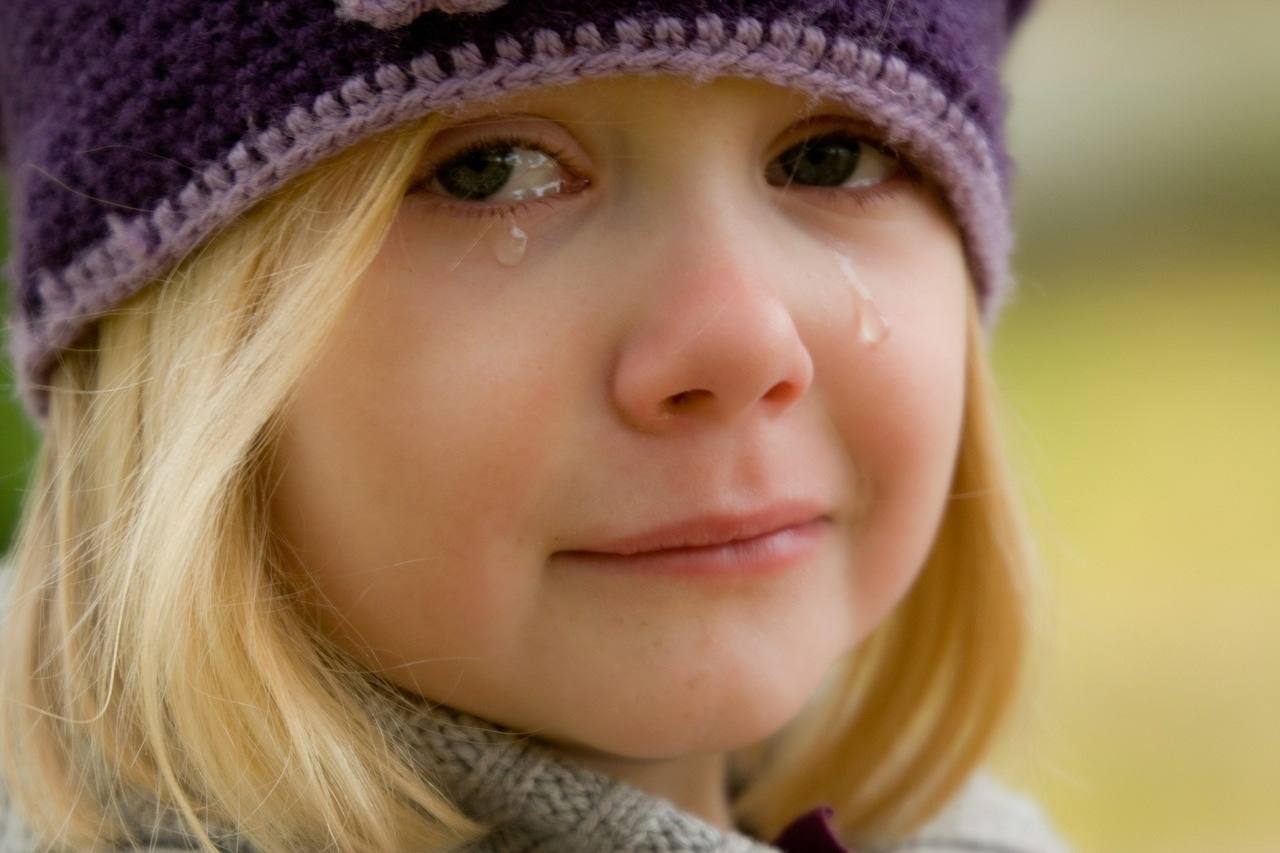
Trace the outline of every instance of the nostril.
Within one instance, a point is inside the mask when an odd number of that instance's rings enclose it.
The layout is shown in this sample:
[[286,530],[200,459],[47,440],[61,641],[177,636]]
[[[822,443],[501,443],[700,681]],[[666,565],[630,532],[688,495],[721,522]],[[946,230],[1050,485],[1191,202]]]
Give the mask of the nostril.
[[801,392],[800,386],[795,383],[788,381],[782,381],[773,386],[765,395],[765,399],[776,402],[789,402],[799,396]]
[[674,411],[687,406],[700,397],[711,396],[711,392],[703,389],[695,389],[688,391],[680,392],[670,397],[664,404],[664,410],[668,415],[674,413]]

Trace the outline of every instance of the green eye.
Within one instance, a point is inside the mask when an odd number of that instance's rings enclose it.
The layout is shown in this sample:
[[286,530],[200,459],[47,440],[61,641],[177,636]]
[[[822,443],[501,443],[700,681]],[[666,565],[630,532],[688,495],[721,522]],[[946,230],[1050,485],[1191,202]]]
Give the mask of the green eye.
[[793,184],[822,187],[840,187],[856,176],[853,186],[864,186],[878,183],[892,176],[896,168],[896,158],[867,142],[844,132],[834,132],[813,137],[789,148],[776,158],[777,167],[770,167],[770,182],[787,187]]
[[510,143],[487,144],[469,149],[443,164],[435,173],[435,177],[449,194],[459,200],[470,200],[487,198],[500,190],[507,183],[520,159]]
[[557,148],[537,140],[503,135],[478,140],[430,165],[423,176],[412,183],[407,193],[435,196],[453,203],[461,202],[542,200],[581,189],[584,184],[565,163],[571,159]]

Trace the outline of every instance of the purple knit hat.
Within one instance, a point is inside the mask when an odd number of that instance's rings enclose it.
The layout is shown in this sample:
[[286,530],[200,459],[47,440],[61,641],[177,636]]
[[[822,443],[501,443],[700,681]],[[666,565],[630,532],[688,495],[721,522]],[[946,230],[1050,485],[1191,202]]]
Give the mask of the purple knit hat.
[[45,385],[63,347],[73,346],[90,325],[272,190],[339,149],[439,108],[536,86],[625,73],[680,73],[704,79],[720,75],[760,78],[843,102],[866,118],[943,189],[962,232],[988,328],[1009,293],[1009,186],[1012,169],[1003,138],[1005,100],[997,70],[1010,34],[1032,0],[649,0],[631,4],[600,0],[164,0],[0,0],[0,148],[9,176],[12,254],[4,270],[10,286],[11,352],[26,413],[42,426],[48,414]]

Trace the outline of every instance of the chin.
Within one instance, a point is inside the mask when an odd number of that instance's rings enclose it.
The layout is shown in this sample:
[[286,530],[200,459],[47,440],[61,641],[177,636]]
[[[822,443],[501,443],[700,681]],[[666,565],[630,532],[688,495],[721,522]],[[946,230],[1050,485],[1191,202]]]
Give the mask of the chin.
[[639,760],[669,759],[691,754],[734,750],[754,745],[776,734],[803,711],[821,683],[827,668],[802,663],[785,673],[760,669],[751,677],[731,677],[731,672],[708,673],[694,683],[653,690],[642,695],[632,688],[620,688],[618,697],[609,703],[587,698],[570,713],[558,715],[558,725],[544,727],[543,736],[558,743],[594,753]]

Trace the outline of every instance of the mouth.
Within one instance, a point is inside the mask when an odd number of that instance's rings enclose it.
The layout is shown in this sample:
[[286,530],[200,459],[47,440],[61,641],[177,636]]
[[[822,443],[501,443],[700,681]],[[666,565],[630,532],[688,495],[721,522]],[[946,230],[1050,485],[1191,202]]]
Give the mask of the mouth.
[[627,556],[673,549],[721,545],[755,537],[831,516],[826,504],[810,500],[793,500],[780,502],[744,513],[710,512],[692,516],[633,534],[596,544],[582,550],[586,552]]
[[831,526],[831,516],[825,505],[812,501],[793,501],[773,505],[748,513],[712,513],[695,516],[639,533],[600,543],[590,548],[558,551],[551,558],[603,568],[703,575],[736,575],[770,573],[801,563],[820,546]]

